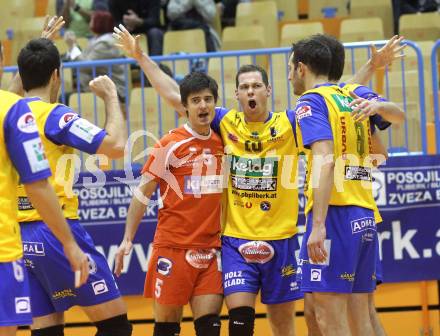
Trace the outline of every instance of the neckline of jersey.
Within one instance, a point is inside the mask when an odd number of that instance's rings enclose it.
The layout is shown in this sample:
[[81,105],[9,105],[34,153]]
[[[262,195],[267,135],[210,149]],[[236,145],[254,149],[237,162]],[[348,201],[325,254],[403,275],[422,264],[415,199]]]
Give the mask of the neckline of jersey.
[[193,130],[188,124],[189,123],[185,123],[184,126],[185,130],[191,134],[194,137],[201,140],[206,140],[210,139],[212,133],[212,129],[210,127],[209,134],[207,135],[202,135]]

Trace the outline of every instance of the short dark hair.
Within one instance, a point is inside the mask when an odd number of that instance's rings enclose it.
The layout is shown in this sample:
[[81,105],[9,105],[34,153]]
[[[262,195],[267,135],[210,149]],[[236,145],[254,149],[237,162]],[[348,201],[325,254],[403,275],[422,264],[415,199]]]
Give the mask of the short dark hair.
[[191,72],[190,74],[186,75],[180,83],[179,88],[180,89],[181,101],[184,106],[186,106],[189,95],[203,91],[201,90],[209,89],[214,97],[215,102],[217,102],[218,96],[218,87],[217,83],[213,78],[208,75],[201,72]]
[[328,76],[330,80],[335,82],[339,81],[342,76],[344,70],[345,58],[345,52],[343,44],[339,40],[332,36],[325,34],[317,34],[310,37],[310,38],[321,42],[326,45],[330,50],[332,58],[330,71]]
[[242,65],[239,69],[236,75],[236,88],[238,88],[239,82],[238,78],[241,74],[251,72],[260,72],[263,81],[266,86],[269,86],[268,77],[266,70],[261,67],[257,65],[249,64],[246,65]]
[[37,38],[39,39],[34,39],[28,42],[24,48],[22,48],[18,56],[17,61],[19,72],[23,85],[24,90],[27,91],[46,86],[49,82],[54,70],[60,69],[60,56],[57,48],[51,40],[43,38]]
[[293,65],[295,70],[300,62],[301,62],[309,67],[310,69],[315,75],[319,76],[321,75],[328,76],[329,74],[332,63],[332,54],[329,47],[322,42],[314,39],[307,38],[301,40],[294,44],[293,44],[291,52],[294,52],[293,59]]

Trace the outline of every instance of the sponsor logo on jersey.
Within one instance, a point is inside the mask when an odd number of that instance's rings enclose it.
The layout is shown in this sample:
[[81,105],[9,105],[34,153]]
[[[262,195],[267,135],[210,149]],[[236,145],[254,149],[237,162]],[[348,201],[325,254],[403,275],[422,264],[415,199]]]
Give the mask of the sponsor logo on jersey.
[[359,166],[345,166],[345,179],[348,180],[355,180],[372,181],[372,177],[371,168]]
[[68,288],[69,289],[59,290],[61,291],[56,291],[52,293],[52,299],[54,300],[63,299],[67,297],[76,297],[76,295],[73,291],[72,289]]
[[96,273],[98,269],[97,264],[90,254],[88,253],[86,253],[86,255],[88,259],[89,269],[89,273],[92,274],[96,274]]
[[216,255],[216,250],[214,249],[191,249],[186,252],[185,257],[186,261],[193,267],[195,268],[202,269],[208,268],[212,261]]
[[27,159],[29,163],[32,173],[39,172],[49,168],[49,165],[45,155],[42,143],[40,138],[37,138],[23,142],[23,145]]
[[185,194],[209,194],[222,193],[223,189],[222,184],[223,186],[223,176],[219,175],[210,175],[206,176],[184,176],[184,190]]
[[28,297],[15,297],[15,308],[16,314],[20,314],[29,313],[31,312],[30,298]]
[[296,110],[296,118],[298,121],[306,117],[308,117],[312,116],[312,110],[310,106],[309,105],[305,105],[300,107]]
[[283,277],[287,277],[296,274],[296,271],[294,266],[292,265],[294,264],[288,264],[290,265],[283,266],[281,270],[281,276]]
[[310,280],[313,281],[321,281],[321,269],[316,269],[312,268],[311,271],[311,275]]
[[18,210],[23,211],[29,210],[33,210],[34,208],[31,203],[28,197],[19,196],[18,199]]
[[109,291],[108,287],[105,280],[103,279],[91,283],[95,295],[99,295],[105,293]]
[[101,130],[102,129],[98,127],[86,120],[81,118],[78,118],[73,122],[71,128],[70,126],[69,132],[70,132],[75,135],[79,138],[90,144],[91,144],[96,134],[97,135]]
[[171,273],[173,263],[172,262],[170,259],[162,257],[158,257],[156,269],[157,272],[162,275],[167,276]]
[[277,191],[277,178],[253,178],[237,176],[231,176],[232,186],[236,189],[242,190],[257,191]]
[[38,132],[37,123],[36,125],[35,119],[32,113],[30,112],[24,114],[18,119],[17,123],[17,127],[21,132],[28,133],[33,133]]
[[376,224],[374,218],[375,217],[366,217],[362,218],[351,221],[352,234],[354,234],[362,232],[368,230],[372,230],[376,231]]
[[331,94],[331,96],[338,107],[339,111],[342,112],[352,112],[352,108],[348,105],[354,100],[351,97],[339,94]]
[[349,273],[345,272],[345,273],[340,274],[339,278],[342,280],[345,280],[350,282],[354,282],[355,278],[355,273]]
[[23,249],[24,255],[43,256],[45,256],[45,253],[44,244],[40,242],[31,242],[23,241]]
[[76,119],[78,116],[78,114],[72,112],[68,112],[61,116],[59,120],[59,127],[60,129],[64,128],[64,126],[74,119]]
[[238,138],[235,134],[231,133],[228,133],[228,139],[229,139],[234,142],[238,142],[239,139]]
[[231,158],[231,174],[233,175],[251,177],[277,177],[278,173],[278,158],[249,158],[232,155]]
[[264,201],[260,203],[260,209],[263,211],[269,211],[271,208],[271,203],[267,201]]
[[243,258],[249,263],[258,263],[263,264],[269,261],[273,258],[275,252],[273,248],[269,243],[262,241],[251,241],[240,245],[238,249]]

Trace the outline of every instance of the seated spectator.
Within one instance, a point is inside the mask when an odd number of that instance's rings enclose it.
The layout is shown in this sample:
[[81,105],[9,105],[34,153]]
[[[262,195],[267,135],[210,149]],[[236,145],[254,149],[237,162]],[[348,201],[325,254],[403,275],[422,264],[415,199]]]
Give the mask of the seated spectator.
[[107,0],[56,0],[56,12],[58,16],[63,16],[65,23],[65,28],[66,28],[74,32],[77,37],[89,37],[91,34],[89,26],[90,19],[93,11],[98,10],[104,11],[109,9],[108,8]]
[[160,16],[161,0],[109,0],[109,7],[115,22],[115,25],[123,24],[131,34],[145,34],[147,37],[149,54],[153,56],[156,55],[162,55],[163,45],[163,32],[160,28]]
[[[93,13],[90,23],[90,28],[95,36],[89,41],[89,45],[82,52],[78,47],[73,33],[66,32],[65,40],[69,49],[66,55],[66,61],[88,61],[119,58],[124,57],[115,45],[115,41],[112,35],[114,24],[113,19],[110,13],[105,11],[97,11]],[[109,67],[105,66],[97,67],[95,71],[95,77],[101,75],[109,75],[115,83],[117,88],[119,98],[121,102],[125,101],[125,84],[124,65],[113,65],[111,68],[111,77],[109,74]],[[79,80],[81,92],[85,92],[89,91],[88,83],[94,77],[93,68],[81,67]]]
[[208,52],[212,52],[218,50],[220,47],[220,39],[211,24],[216,14],[216,5],[214,0],[169,0],[167,10],[167,14],[170,21],[169,26],[171,30],[202,29],[205,34],[206,47]]

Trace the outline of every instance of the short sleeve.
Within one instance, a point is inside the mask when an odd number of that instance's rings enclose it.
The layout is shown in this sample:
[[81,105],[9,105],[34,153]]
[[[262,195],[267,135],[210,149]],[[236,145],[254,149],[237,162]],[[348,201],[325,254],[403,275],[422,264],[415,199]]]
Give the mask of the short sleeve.
[[328,117],[328,109],[323,97],[317,94],[306,94],[298,100],[295,110],[295,115],[302,135],[303,143],[306,148],[309,148],[314,142],[324,140],[333,140],[333,135]]
[[44,179],[52,175],[46,158],[42,142],[39,136],[36,121],[30,109],[25,100],[20,100],[10,109],[4,121],[4,125],[5,143],[9,156],[19,175],[21,183],[29,183]]
[[211,127],[214,131],[215,132],[220,135],[220,125],[221,121],[225,115],[229,112],[229,109],[228,109],[221,107],[216,107],[215,110],[215,116],[212,122],[211,123]]
[[100,128],[87,120],[82,118],[71,109],[69,107],[62,105],[58,105],[50,114],[47,119],[45,126],[45,133],[46,137],[56,144],[69,146],[90,154],[95,154],[102,142],[106,134],[105,130]]

